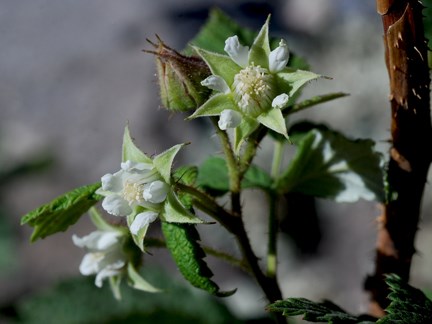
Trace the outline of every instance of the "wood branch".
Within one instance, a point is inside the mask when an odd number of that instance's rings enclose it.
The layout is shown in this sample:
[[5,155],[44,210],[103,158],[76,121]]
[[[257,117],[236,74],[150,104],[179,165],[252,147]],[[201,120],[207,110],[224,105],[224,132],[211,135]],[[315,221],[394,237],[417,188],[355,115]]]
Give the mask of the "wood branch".
[[385,58],[390,82],[391,128],[392,143],[388,165],[387,179],[390,191],[387,203],[383,205],[383,213],[379,220],[379,225],[376,252],[376,266],[375,273],[366,280],[366,289],[371,292],[372,308],[381,312],[389,303],[387,296],[389,292],[384,282],[384,275],[390,273],[397,274],[408,282],[412,257],[415,252],[414,241],[417,232],[423,192],[428,170],[432,157],[432,130],[431,126],[429,90],[430,82],[427,58],[427,47],[423,29],[422,12],[423,7],[419,1],[393,0],[377,0],[377,11],[381,15],[384,29]]

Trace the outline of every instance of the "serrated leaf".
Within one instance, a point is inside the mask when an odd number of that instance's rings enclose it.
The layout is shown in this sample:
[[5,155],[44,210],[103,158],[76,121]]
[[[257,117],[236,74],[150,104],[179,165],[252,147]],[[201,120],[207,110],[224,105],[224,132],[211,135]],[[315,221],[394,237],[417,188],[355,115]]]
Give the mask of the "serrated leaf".
[[381,166],[381,156],[373,150],[374,144],[372,140],[351,140],[336,132],[322,129],[312,129],[304,135],[298,143],[298,149],[293,159],[281,176],[278,180],[276,186],[277,190],[282,193],[297,192],[324,198],[333,199],[338,202],[353,202],[361,199],[383,201],[384,197],[383,174]]
[[124,132],[123,140],[122,155],[122,161],[124,162],[128,160],[135,162],[148,163],[152,164],[152,159],[146,156],[134,143],[130,134],[129,128],[130,127],[126,126]]
[[31,237],[31,241],[33,242],[40,238],[44,238],[57,232],[64,231],[70,226],[76,223],[81,216],[83,214],[103,197],[95,193],[97,189],[101,187],[100,183],[84,186],[73,190],[56,198],[52,201],[34,210],[22,217],[20,225],[27,224],[35,228]]
[[[208,191],[217,194],[224,194],[229,191],[229,183],[228,170],[225,159],[219,157],[210,157],[203,162],[199,168],[198,171],[197,185]],[[270,175],[256,165],[251,165],[246,173],[242,182],[242,189],[253,188],[259,188],[265,190],[270,190],[272,183]]]
[[236,291],[228,292],[221,292],[217,284],[210,279],[214,275],[208,267],[206,263],[203,259],[205,257],[205,253],[198,242],[200,239],[199,234],[194,225],[184,224],[175,224],[163,222],[162,227],[163,234],[165,238],[167,247],[170,251],[182,275],[194,286],[215,295],[223,297],[231,295]]
[[274,312],[280,312],[285,316],[294,316],[303,315],[303,320],[314,322],[324,322],[337,324],[361,323],[373,323],[368,321],[364,321],[359,317],[349,314],[336,305],[330,302],[316,303],[304,298],[289,298],[285,300],[277,301],[274,303],[267,306],[267,310]]
[[391,292],[388,297],[391,301],[390,305],[386,308],[386,315],[376,322],[378,324],[403,323],[410,324],[408,323],[425,324],[432,323],[432,301],[427,298],[422,291],[409,285],[396,275],[387,275],[386,282],[390,288]]

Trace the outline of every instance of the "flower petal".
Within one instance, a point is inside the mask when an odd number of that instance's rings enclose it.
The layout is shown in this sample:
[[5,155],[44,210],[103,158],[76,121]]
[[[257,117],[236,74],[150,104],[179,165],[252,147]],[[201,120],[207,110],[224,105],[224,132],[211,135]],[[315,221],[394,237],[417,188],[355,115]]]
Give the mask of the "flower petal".
[[102,207],[110,214],[117,216],[125,216],[131,213],[133,211],[127,202],[127,201],[118,195],[114,194],[110,194],[112,195],[106,196],[102,202]]
[[[107,268],[102,269],[101,271],[97,273],[95,280],[95,285],[100,288],[102,287],[104,279],[118,275],[122,272],[121,271],[116,269],[107,267]],[[124,262],[123,265],[124,267]]]
[[278,47],[272,51],[269,55],[269,71],[275,73],[281,71],[285,68],[288,62],[289,58],[289,51],[286,43],[282,38],[281,40]]
[[224,48],[225,52],[229,55],[232,60],[242,67],[246,67],[248,64],[248,59],[249,47],[241,45],[240,43],[237,35],[227,38],[226,39]]
[[169,188],[169,187],[166,183],[159,180],[157,180],[145,185],[144,187],[143,196],[146,201],[157,204],[163,202],[166,198]]
[[87,253],[83,258],[79,267],[79,270],[82,275],[90,275],[95,274],[100,270],[99,265],[100,261],[103,259],[104,255],[103,253]]
[[136,216],[130,227],[130,230],[132,234],[137,235],[139,231],[143,228],[147,226],[152,222],[156,220],[158,216],[158,213],[150,211],[149,211],[138,214],[137,216]]
[[121,169],[128,172],[137,170],[141,171],[146,170],[150,170],[154,167],[153,166],[151,163],[139,163],[128,160],[126,161],[121,163]]
[[230,89],[225,81],[225,80],[218,76],[214,75],[211,75],[205,79],[201,82],[201,85],[205,86],[213,90],[214,90],[225,93],[226,94],[230,92]]
[[107,173],[109,174],[106,174],[101,178],[102,190],[114,192],[120,192],[122,189],[122,180],[121,173],[118,172],[114,174]]
[[234,128],[238,126],[241,122],[242,119],[242,115],[238,112],[230,109],[226,109],[221,112],[220,118],[218,122],[218,125],[221,130],[225,130],[230,128]]
[[282,93],[274,98],[272,102],[272,107],[277,109],[281,109],[285,108],[288,103],[289,99],[289,97],[286,93]]

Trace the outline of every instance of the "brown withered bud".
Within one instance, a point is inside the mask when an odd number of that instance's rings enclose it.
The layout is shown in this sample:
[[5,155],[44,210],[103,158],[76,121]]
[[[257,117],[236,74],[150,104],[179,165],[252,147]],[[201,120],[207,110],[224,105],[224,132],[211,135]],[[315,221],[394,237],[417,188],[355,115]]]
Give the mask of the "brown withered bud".
[[201,81],[208,77],[211,73],[209,68],[201,58],[193,56],[186,56],[169,47],[156,35],[158,43],[154,43],[147,39],[147,40],[156,50],[144,50],[144,52],[156,55],[157,72],[160,89],[160,93],[162,104],[166,109],[174,111],[186,111],[195,109],[202,105],[209,97],[211,93],[210,89],[201,85]]

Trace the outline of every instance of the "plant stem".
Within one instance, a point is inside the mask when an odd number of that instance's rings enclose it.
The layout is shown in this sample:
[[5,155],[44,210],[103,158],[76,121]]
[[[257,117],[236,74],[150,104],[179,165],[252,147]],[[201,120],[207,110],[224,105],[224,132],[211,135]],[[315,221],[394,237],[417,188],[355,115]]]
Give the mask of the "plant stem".
[[398,198],[390,199],[383,207],[383,214],[380,219],[376,252],[376,265],[375,274],[369,277],[366,283],[366,289],[372,292],[372,307],[376,310],[381,310],[387,306],[389,302],[387,296],[389,292],[384,280],[384,274],[391,273],[397,274],[408,282],[412,257],[415,252],[414,242],[418,224],[422,196],[429,166],[432,159],[432,152],[426,143],[432,143],[432,130],[430,117],[429,96],[429,89],[430,83],[426,42],[424,36],[422,11],[423,7],[419,1],[407,0],[394,1],[386,0],[377,0],[377,11],[382,17],[384,29],[384,41],[386,52],[386,63],[390,80],[391,124],[392,146],[390,150],[390,158],[387,177],[390,193],[395,193]]

